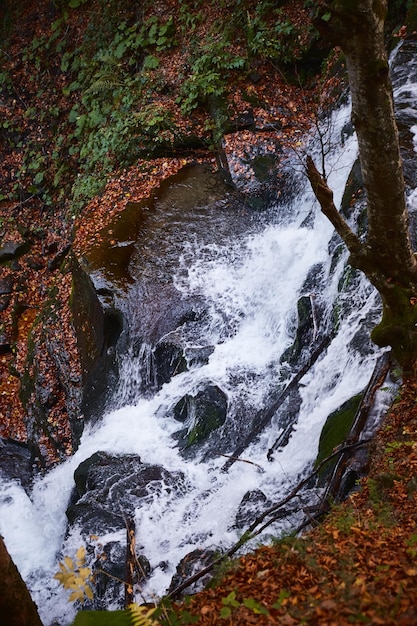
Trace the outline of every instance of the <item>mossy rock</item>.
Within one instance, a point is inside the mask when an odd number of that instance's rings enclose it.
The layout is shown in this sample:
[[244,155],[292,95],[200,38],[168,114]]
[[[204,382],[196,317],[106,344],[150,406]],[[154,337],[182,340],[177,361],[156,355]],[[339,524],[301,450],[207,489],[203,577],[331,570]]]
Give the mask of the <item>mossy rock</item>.
[[224,424],[227,414],[227,398],[223,391],[216,386],[212,385],[200,391],[194,396],[187,394],[176,404],[173,410],[175,419],[184,423],[186,428],[179,433],[180,447],[186,447],[203,442],[215,430]]
[[[344,443],[353,425],[355,417],[361,401],[363,393],[359,393],[345,402],[335,411],[329,415],[324,425],[320,436],[318,453],[315,464],[317,466],[326,458],[331,455],[334,449],[338,446]],[[328,463],[320,473],[320,483],[330,474],[334,464]]]

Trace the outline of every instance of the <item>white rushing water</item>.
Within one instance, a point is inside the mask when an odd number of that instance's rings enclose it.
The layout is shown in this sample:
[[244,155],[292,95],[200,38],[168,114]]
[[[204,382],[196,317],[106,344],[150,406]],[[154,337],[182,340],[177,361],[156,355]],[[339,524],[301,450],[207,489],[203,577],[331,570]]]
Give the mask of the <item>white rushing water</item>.
[[[365,280],[355,289],[353,309],[343,320],[329,347],[302,379],[300,413],[289,441],[272,463],[267,461],[266,452],[279,433],[273,421],[256,443],[250,445],[242,456],[253,463],[235,463],[226,474],[219,471],[226,460],[220,456],[198,462],[182,458],[171,436],[178,428],[178,422],[165,416],[165,409],[206,380],[218,385],[228,396],[230,404],[238,396],[254,408],[261,406],[279,374],[280,356],[293,341],[295,311],[306,276],[312,267],[321,264],[328,279],[319,298],[330,304],[335,300],[345,257],[341,256],[338,267],[331,273],[328,245],[333,233],[331,226],[318,210],[311,192],[306,188],[293,203],[282,222],[266,224],[264,229],[223,245],[211,245],[198,251],[190,244],[185,246],[174,283],[183,294],[199,294],[210,305],[211,315],[204,331],[211,336],[206,344],[216,344],[207,364],[176,376],[151,398],[138,398],[133,405],[125,406],[104,416],[99,422],[86,428],[78,450],[71,459],[35,481],[32,494],[29,498],[17,482],[3,483],[0,488],[0,530],[11,554],[31,590],[45,625],[70,623],[75,609],[67,600],[68,593],[59,588],[53,577],[63,553],[73,557],[83,538],[74,531],[66,538],[66,509],[73,485],[73,474],[79,463],[97,451],[139,454],[143,462],[160,464],[170,471],[181,471],[184,475],[184,487],[180,493],[170,490],[149,495],[146,506],[136,511],[136,536],[155,571],[143,591],[148,599],[163,595],[181,558],[192,550],[212,546],[228,549],[239,537],[234,521],[239,504],[248,490],[260,489],[270,501],[276,501],[298,482],[317,454],[320,431],[329,413],[366,386],[378,353],[370,349],[365,357],[349,345],[371,309],[378,306],[377,296]],[[328,182],[335,192],[335,204],[339,205],[347,176],[356,157],[356,139],[352,137],[330,157]],[[334,118],[334,136],[339,137],[349,111],[344,108]],[[301,226],[311,209],[315,210],[313,225]],[[123,377],[129,377],[133,363],[127,363]],[[116,537],[98,537],[102,545]]]

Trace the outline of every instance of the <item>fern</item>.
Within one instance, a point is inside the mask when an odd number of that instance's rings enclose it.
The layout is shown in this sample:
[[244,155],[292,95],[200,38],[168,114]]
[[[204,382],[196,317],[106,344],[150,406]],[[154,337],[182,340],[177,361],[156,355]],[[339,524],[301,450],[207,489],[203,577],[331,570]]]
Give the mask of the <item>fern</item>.
[[152,616],[156,610],[156,608],[147,609],[147,607],[136,604],[131,604],[128,608],[133,626],[154,626],[158,623],[152,618]]
[[102,67],[97,71],[93,77],[93,82],[84,93],[95,93],[112,89],[123,85],[124,83],[120,76],[120,65],[118,61],[111,57],[104,57]]

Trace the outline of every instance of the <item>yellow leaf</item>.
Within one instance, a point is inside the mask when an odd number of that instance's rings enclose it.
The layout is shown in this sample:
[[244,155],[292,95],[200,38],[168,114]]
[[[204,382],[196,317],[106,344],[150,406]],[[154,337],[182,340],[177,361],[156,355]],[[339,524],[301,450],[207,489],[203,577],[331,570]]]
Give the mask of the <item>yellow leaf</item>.
[[64,562],[68,570],[74,570],[74,564],[71,558],[67,556],[64,557]]
[[85,594],[88,599],[93,600],[93,596],[94,597],[92,589],[87,585],[85,587]]
[[79,563],[84,563],[85,559],[86,550],[84,546],[80,546],[77,551],[76,554],[76,558]]
[[81,600],[83,599],[83,595],[81,591],[75,591],[71,593],[68,600],[69,602],[73,602],[77,600]]
[[63,586],[67,589],[71,589],[78,590],[80,587],[80,585],[76,582],[74,578],[71,578],[66,581]]
[[86,567],[81,567],[79,570],[79,576],[84,579],[87,579],[91,574],[91,569]]

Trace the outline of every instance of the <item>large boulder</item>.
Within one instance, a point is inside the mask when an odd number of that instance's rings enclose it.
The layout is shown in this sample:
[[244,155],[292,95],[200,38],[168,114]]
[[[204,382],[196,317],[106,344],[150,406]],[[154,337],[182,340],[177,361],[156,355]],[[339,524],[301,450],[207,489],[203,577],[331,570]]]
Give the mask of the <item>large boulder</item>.
[[115,382],[117,378],[117,364],[115,347],[124,328],[125,324],[123,313],[113,303],[111,290],[106,286],[101,284],[96,273],[95,283],[74,254],[71,259],[72,273],[72,291],[71,306],[82,370],[83,382],[83,395],[82,408],[84,415],[88,418],[100,415],[104,409],[109,398],[109,389],[113,387],[111,381]]
[[239,529],[244,529],[248,527],[259,517],[261,513],[272,505],[272,503],[260,489],[255,489],[247,492],[242,499],[237,511],[235,521],[235,526]]
[[82,536],[98,534],[124,529],[126,525],[125,520],[134,516],[135,508],[145,506],[164,489],[181,490],[184,484],[184,475],[180,472],[169,472],[161,466],[143,463],[138,455],[112,455],[106,452],[97,452],[79,465],[74,474],[75,485],[67,515],[70,523],[79,525]]

